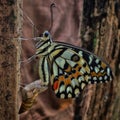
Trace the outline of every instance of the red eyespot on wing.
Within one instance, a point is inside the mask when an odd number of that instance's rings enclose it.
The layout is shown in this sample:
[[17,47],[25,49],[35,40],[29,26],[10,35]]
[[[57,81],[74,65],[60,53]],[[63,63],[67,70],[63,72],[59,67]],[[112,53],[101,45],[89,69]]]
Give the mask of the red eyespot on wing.
[[54,90],[58,89],[58,85],[59,85],[58,81],[55,81],[53,87]]

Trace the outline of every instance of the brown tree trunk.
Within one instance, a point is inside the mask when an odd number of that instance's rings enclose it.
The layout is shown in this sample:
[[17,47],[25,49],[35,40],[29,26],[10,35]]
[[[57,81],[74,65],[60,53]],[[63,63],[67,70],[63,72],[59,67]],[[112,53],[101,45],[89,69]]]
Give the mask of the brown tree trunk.
[[110,65],[112,69],[114,76],[114,80],[111,82],[104,84],[100,84],[92,86],[88,86],[81,95],[77,98],[75,108],[75,115],[74,119],[76,120],[80,119],[81,120],[120,120],[120,93],[119,95],[120,87],[120,67],[119,69],[120,63],[120,12],[120,3],[119,1],[111,0],[84,0],[83,8],[83,12],[81,28],[81,35],[83,42],[83,47],[86,47],[88,50],[93,51],[98,55],[105,59]]
[[20,10],[20,6],[22,5],[22,1],[20,0],[2,0],[4,1],[0,1],[0,120],[18,120],[18,84],[20,76],[19,70],[20,70],[19,66],[20,54],[20,43],[17,38],[20,36],[21,25]]

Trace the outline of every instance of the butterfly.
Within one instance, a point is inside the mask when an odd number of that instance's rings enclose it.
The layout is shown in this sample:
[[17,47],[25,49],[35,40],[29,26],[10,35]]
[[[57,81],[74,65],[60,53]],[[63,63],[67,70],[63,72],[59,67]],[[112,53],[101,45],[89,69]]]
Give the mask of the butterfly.
[[99,83],[103,83],[109,81],[113,79],[113,76],[112,71],[108,64],[106,63],[101,59],[92,53],[81,48],[66,43],[53,41],[51,36],[49,32],[47,31],[45,31],[41,36],[37,38],[38,40],[38,42],[36,44],[36,54],[35,54],[39,59],[40,57],[39,64],[39,73],[40,77],[44,84],[45,85],[51,84],[53,90],[58,98],[62,98],[65,99],[69,98],[73,98],[79,95],[86,85],[90,84]]

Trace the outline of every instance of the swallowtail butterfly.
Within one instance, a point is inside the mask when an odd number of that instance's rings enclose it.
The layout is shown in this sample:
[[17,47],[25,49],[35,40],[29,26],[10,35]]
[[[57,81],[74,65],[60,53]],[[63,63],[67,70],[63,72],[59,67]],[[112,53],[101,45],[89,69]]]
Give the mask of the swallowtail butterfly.
[[38,41],[36,45],[36,55],[39,59],[40,57],[39,64],[39,74],[42,81],[43,79],[44,85],[45,85],[51,84],[53,90],[58,98],[72,98],[77,96],[84,88],[87,84],[102,83],[109,81],[113,79],[113,77],[111,69],[108,64],[107,64],[99,58],[90,52],[87,51],[81,48],[68,44],[60,42],[57,42],[53,41],[51,36],[49,32],[47,31],[45,31],[42,35],[41,37],[38,37]]

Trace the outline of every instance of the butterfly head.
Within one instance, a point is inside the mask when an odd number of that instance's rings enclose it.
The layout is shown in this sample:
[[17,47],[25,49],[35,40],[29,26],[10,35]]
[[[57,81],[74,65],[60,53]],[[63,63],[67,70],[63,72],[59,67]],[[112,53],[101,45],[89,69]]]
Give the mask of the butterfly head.
[[45,49],[47,52],[47,49],[51,46],[52,40],[50,33],[48,31],[44,31],[43,34],[40,35],[40,37],[38,37],[38,41],[36,45],[36,55],[43,55],[45,53]]
[[51,40],[51,36],[49,32],[48,31],[44,31],[43,34],[40,35],[40,40],[43,41]]

